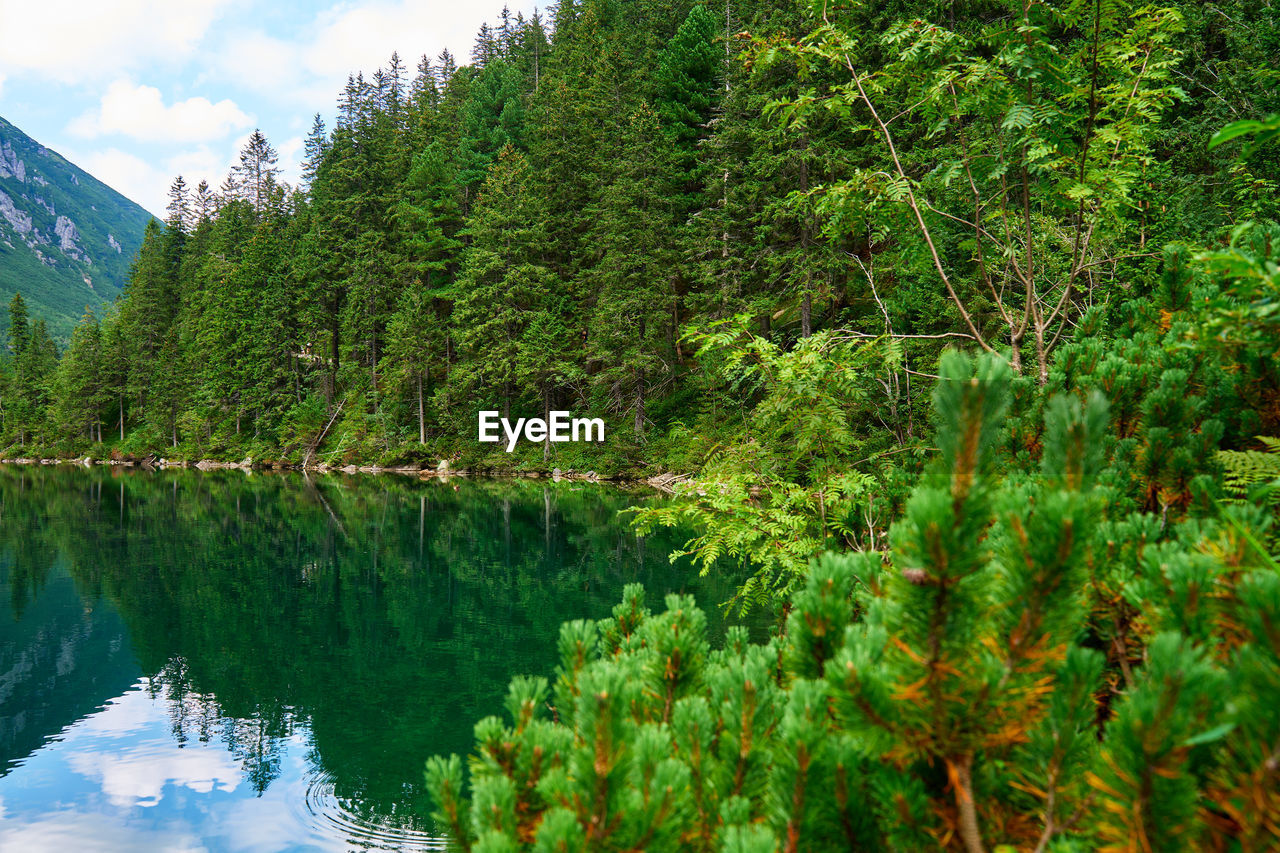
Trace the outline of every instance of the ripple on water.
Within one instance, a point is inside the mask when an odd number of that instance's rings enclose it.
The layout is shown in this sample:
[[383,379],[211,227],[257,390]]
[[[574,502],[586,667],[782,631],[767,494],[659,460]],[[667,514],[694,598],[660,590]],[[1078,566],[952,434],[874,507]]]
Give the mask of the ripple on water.
[[306,814],[303,818],[323,837],[332,838],[336,833],[347,849],[414,851],[444,851],[450,849],[447,839],[408,826],[400,825],[391,818],[361,814],[351,808],[349,802],[337,796],[332,777],[326,773],[313,773],[308,780],[304,800]]

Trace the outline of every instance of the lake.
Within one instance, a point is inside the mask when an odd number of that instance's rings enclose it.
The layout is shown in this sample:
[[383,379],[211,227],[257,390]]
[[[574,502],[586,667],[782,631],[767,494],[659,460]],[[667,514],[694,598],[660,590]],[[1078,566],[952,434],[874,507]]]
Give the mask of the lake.
[[423,764],[433,753],[470,753],[474,722],[498,712],[513,674],[553,674],[558,626],[567,619],[605,617],[628,582],[643,582],[656,608],[667,591],[692,592],[708,612],[714,637],[724,632],[718,605],[732,594],[733,578],[699,577],[686,563],[671,565],[667,555],[684,540],[679,534],[637,538],[617,511],[657,496],[590,484],[521,480],[483,481],[166,470],[0,466],[0,850],[271,850],[443,849],[423,788]]

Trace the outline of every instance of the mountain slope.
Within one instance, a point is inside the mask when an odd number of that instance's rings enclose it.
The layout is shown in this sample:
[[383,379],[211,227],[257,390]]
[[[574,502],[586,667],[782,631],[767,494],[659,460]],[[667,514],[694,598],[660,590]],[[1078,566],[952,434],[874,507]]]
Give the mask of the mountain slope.
[[[0,118],[0,299],[5,307],[18,290],[28,302],[31,317],[44,317],[53,336],[65,340],[87,305],[99,310],[121,292],[150,213]],[[7,311],[0,310],[0,330],[7,330]]]

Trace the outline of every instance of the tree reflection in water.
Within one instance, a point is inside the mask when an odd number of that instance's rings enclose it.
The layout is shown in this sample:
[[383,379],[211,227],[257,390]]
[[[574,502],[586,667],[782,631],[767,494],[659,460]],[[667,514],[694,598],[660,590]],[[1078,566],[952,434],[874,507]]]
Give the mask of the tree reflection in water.
[[[651,496],[604,487],[534,481],[424,481],[395,477],[308,477],[292,474],[0,466],[0,582],[7,586],[12,617],[4,618],[5,655],[44,661],[30,670],[33,684],[53,665],[69,688],[37,695],[20,687],[0,694],[0,715],[25,714],[25,737],[0,741],[2,768],[142,675],[148,694],[167,703],[174,742],[222,743],[260,796],[281,772],[283,753],[305,732],[309,762],[337,798],[367,813],[416,822],[429,811],[421,789],[423,761],[432,754],[470,751],[474,722],[497,707],[513,674],[551,672],[560,622],[607,614],[627,582],[642,581],[656,604],[667,591],[693,592],[711,611],[731,594],[735,577],[700,578],[684,564],[670,565],[666,555],[683,540],[678,533],[638,539],[617,516],[618,510]],[[41,612],[46,586],[64,569],[73,579],[83,613],[117,614],[134,661],[115,661],[118,677],[105,677],[112,630],[88,631],[61,664],[40,643],[65,644],[72,620],[68,600]],[[98,675],[75,683],[78,660]]]

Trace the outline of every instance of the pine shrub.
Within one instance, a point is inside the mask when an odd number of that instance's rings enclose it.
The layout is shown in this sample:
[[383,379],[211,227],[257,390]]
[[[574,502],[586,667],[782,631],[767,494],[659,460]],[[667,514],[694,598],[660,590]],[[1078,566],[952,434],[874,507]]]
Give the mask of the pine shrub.
[[1103,478],[1109,407],[1101,394],[1056,396],[1046,407],[1041,465],[1035,474],[1001,479],[995,465],[1013,379],[1003,361],[947,354],[934,398],[939,454],[892,531],[889,554],[829,554],[814,561],[778,636],[752,644],[743,628],[729,628],[722,647],[713,650],[702,613],[690,598],[668,595],[663,613],[648,610],[641,587],[630,586],[610,618],[563,625],[556,682],[518,677],[511,684],[505,721],[492,716],[478,723],[468,796],[460,758],[431,758],[426,773],[441,825],[464,850],[704,850],[951,849],[1105,850],[1272,849],[1280,842],[1280,715],[1280,576],[1247,531],[1267,527],[1267,515],[1240,505],[1228,524],[1185,519],[1161,535],[1159,513],[1132,511]]

